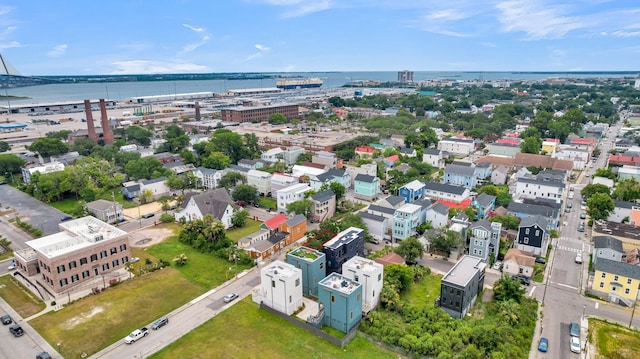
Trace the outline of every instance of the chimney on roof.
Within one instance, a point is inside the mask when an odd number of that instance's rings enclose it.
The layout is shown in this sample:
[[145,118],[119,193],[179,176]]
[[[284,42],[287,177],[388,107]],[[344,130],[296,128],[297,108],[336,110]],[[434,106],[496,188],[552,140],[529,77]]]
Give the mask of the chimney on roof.
[[110,145],[114,143],[114,136],[109,124],[109,121],[107,113],[105,101],[104,99],[100,99],[99,101],[101,113],[101,122],[103,130],[103,140],[106,145]]
[[92,140],[97,143],[98,142],[98,138],[97,134],[95,130],[94,120],[92,114],[91,102],[87,99],[88,100],[84,100],[85,111],[86,115],[88,133],[88,137]]
[[196,121],[200,121],[201,120],[201,116],[199,103],[197,100],[195,103],[195,119]]

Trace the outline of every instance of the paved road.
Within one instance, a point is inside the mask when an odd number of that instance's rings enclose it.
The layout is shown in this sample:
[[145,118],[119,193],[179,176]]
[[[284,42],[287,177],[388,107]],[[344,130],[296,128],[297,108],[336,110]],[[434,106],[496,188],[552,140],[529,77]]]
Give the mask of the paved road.
[[[60,222],[60,218],[66,214],[8,185],[2,185],[0,188],[0,202],[3,208],[11,207],[18,210],[18,214],[23,221],[30,223],[34,227],[42,229],[45,235],[49,235],[58,232],[58,225]],[[16,243],[16,248],[24,248],[17,245]]]

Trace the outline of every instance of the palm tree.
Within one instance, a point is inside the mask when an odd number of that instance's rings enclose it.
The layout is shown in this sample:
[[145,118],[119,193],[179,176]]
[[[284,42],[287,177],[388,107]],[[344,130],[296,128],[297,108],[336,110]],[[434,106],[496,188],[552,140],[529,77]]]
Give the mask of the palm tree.
[[187,256],[183,253],[173,259],[174,263],[178,266],[182,266],[187,264],[188,260]]

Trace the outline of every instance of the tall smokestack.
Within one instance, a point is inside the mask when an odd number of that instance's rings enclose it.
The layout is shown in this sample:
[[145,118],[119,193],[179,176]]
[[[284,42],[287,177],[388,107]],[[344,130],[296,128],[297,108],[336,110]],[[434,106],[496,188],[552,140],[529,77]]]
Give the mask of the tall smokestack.
[[94,120],[92,114],[91,102],[87,99],[88,100],[84,100],[84,103],[87,123],[88,135],[90,139],[97,143],[98,142],[98,138],[97,134],[95,130]]
[[196,121],[200,121],[201,120],[201,116],[199,102],[196,101],[195,104],[195,119]]
[[114,137],[110,127],[106,108],[105,99],[100,99],[99,101],[101,113],[101,122],[103,130],[103,140],[106,145],[114,144]]

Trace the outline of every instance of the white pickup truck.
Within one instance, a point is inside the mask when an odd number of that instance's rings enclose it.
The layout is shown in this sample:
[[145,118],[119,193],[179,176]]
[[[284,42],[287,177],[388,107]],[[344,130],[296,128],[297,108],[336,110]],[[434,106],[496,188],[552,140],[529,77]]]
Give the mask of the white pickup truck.
[[148,328],[144,327],[143,328],[137,329],[135,330],[126,337],[125,336],[124,342],[127,344],[131,344],[143,337],[148,335],[150,333],[149,332]]

